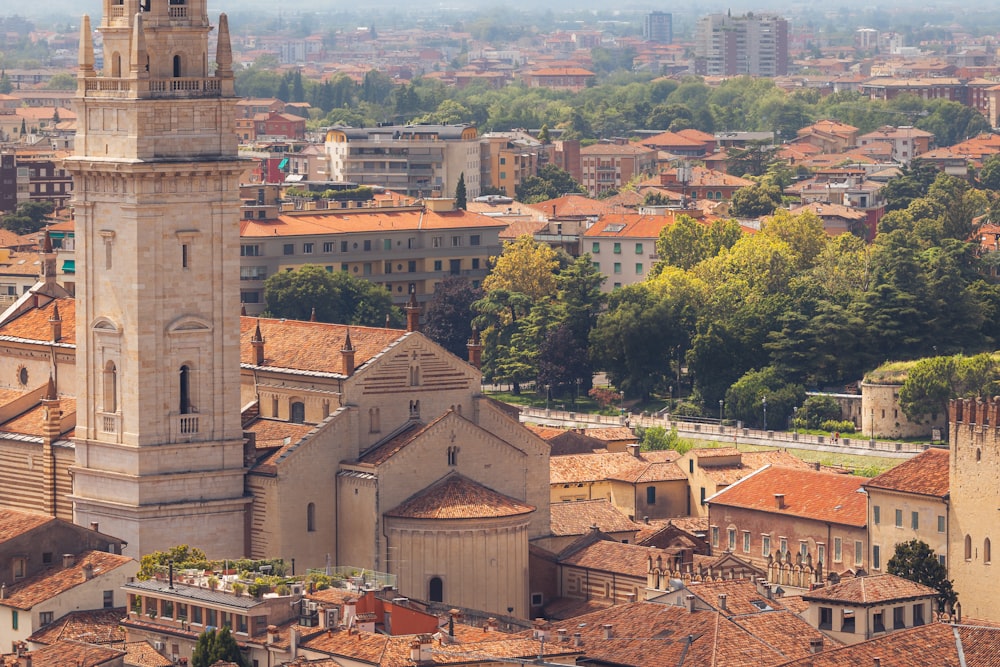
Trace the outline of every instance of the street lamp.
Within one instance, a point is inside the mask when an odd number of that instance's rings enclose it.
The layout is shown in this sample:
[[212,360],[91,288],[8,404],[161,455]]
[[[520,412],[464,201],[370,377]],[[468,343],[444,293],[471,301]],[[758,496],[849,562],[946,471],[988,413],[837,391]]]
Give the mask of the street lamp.
[[671,413],[673,410],[673,386],[672,384],[668,386],[669,396],[669,408],[668,413]]
[[870,435],[871,440],[875,440],[874,432],[874,428],[875,424],[874,419],[874,408],[872,408],[870,414],[870,429],[871,437]]
[[546,384],[546,411],[548,412],[549,408],[550,392],[550,384]]
[[793,407],[793,411],[791,423],[791,429],[795,429],[795,422],[797,418],[797,412],[799,408],[799,407],[795,406],[797,407]]
[[767,428],[767,403],[766,396],[762,397],[763,417],[763,428],[766,432]]
[[720,425],[722,425],[723,417],[723,411],[724,401],[725,400],[721,399],[718,401],[719,405],[719,417]]

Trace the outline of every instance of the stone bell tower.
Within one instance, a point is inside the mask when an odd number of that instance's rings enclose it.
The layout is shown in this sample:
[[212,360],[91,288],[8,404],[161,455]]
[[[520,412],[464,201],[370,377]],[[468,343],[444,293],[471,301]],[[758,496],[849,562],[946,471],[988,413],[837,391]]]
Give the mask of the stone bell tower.
[[239,556],[246,551],[244,467],[239,391],[239,163],[233,126],[235,98],[227,17],[220,15],[213,72],[208,47],[210,25],[205,0],[105,0],[99,30],[103,38],[104,71],[95,71],[90,20],[83,17],[77,93],[78,130],[75,155],[64,162],[74,178],[74,207],[76,220],[78,401],[73,496],[75,521],[83,526],[98,521],[102,531],[128,540],[127,554],[135,556],[184,543],[204,549],[211,556]]

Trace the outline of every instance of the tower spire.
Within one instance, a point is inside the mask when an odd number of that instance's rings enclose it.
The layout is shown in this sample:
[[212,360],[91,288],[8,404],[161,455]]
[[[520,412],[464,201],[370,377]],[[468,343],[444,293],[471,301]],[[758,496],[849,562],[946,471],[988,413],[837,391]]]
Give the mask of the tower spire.
[[148,78],[149,74],[148,69],[145,35],[143,24],[143,15],[140,13],[135,15],[133,33],[131,42],[130,69],[132,76],[138,78]]
[[84,14],[82,18],[81,25],[78,65],[78,85],[83,86],[85,78],[95,76],[95,71],[94,67],[95,63],[93,48],[93,40],[89,15]]

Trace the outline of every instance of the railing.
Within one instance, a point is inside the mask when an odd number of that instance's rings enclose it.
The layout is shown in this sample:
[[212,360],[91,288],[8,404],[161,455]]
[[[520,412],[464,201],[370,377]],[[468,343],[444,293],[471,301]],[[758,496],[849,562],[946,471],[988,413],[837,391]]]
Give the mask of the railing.
[[199,431],[199,419],[197,415],[181,415],[179,418],[179,433],[182,435],[188,435],[197,434]]
[[124,95],[139,97],[157,97],[170,96],[175,93],[195,94],[207,97],[216,97],[221,95],[221,80],[213,77],[193,77],[158,79],[107,77],[87,77],[84,86],[86,97],[112,97]]
[[117,413],[98,412],[97,416],[99,421],[99,428],[102,435],[106,436],[105,441],[121,442],[121,415]]
[[170,6],[169,9],[169,18],[186,18],[188,15],[187,6]]

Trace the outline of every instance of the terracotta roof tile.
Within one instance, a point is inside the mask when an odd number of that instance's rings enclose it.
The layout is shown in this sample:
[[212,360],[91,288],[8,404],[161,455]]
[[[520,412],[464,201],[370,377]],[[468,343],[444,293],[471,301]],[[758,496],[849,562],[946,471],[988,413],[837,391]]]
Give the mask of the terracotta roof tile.
[[170,667],[174,664],[172,660],[162,655],[158,652],[146,641],[130,642],[124,644],[126,653],[126,663],[131,666],[138,667]]
[[741,463],[734,465],[709,465],[702,468],[703,474],[720,486],[733,484],[766,465],[800,469],[810,469],[809,464],[793,455],[781,450],[769,450],[756,452],[741,452]]
[[28,638],[34,644],[52,644],[60,640],[75,640],[95,644],[119,643],[125,641],[125,634],[119,622],[127,616],[127,608],[119,608],[72,612],[43,627]]
[[945,449],[932,448],[869,480],[865,487],[918,494],[942,498],[949,493],[949,452]]
[[802,595],[803,600],[833,601],[863,606],[897,600],[904,600],[938,595],[935,589],[889,574],[884,574],[844,579],[836,584],[811,591]]
[[385,514],[386,516],[417,519],[480,519],[523,515],[533,512],[535,507],[487,488],[457,473],[452,473],[426,489],[413,496]]
[[[775,466],[768,466],[744,478],[721,491],[708,500],[711,504],[738,507],[847,525],[862,527],[866,525],[867,513],[867,496],[861,492],[862,485],[868,482],[868,478],[810,470],[805,470]],[[776,505],[775,494],[784,494],[784,508],[779,510]]]
[[406,423],[399,431],[365,451],[359,457],[357,462],[377,466],[385,462],[414,440],[418,436],[426,431],[428,427],[439,422],[446,415],[442,415],[426,426],[423,422],[413,421]]
[[87,551],[77,556],[74,565],[68,568],[48,569],[8,587],[6,597],[0,601],[0,605],[28,611],[35,606],[86,582],[83,569],[85,565],[91,566],[95,577],[135,562],[131,557],[99,551]]
[[[830,649],[820,653],[785,663],[789,667],[855,667],[859,665],[874,665],[876,657],[886,667],[904,666],[909,667],[982,667],[999,665],[998,641],[1000,637],[1000,630],[992,628],[978,628],[940,623],[932,623],[910,629],[897,631],[874,639],[847,646]],[[958,645],[960,639],[965,656],[960,655]]]
[[613,212],[614,208],[603,200],[596,200],[581,194],[568,194],[556,198],[532,204],[528,206],[547,217],[594,217],[607,213]]
[[633,431],[627,427],[622,426],[620,427],[606,427],[586,428],[583,433],[590,437],[609,442],[618,442],[622,441],[637,442],[639,439]]
[[590,500],[558,503],[552,503],[550,507],[550,522],[552,534],[558,536],[582,535],[595,525],[604,533],[631,531],[637,531],[640,527],[605,499]]
[[574,566],[582,568],[639,577],[645,580],[649,567],[649,559],[661,557],[666,561],[672,555],[668,551],[656,548],[623,543],[607,539],[600,539],[579,549],[560,559],[561,564]]
[[240,346],[241,350],[241,364],[255,365],[255,355],[251,342],[258,322],[264,341],[264,366],[301,371],[322,372],[343,375],[344,370],[341,352],[349,329],[352,343],[355,350],[355,368],[359,368],[372,358],[408,333],[402,330],[300,321],[256,318],[244,316],[241,320]]
[[77,667],[95,667],[116,662],[126,654],[122,651],[102,646],[67,640],[27,653],[31,658],[31,664],[40,667],[51,667],[71,665]]
[[240,233],[242,238],[280,237],[301,236],[374,231],[385,232],[424,229],[454,229],[472,227],[506,227],[505,223],[490,217],[462,210],[439,212],[427,210],[382,211],[378,209],[362,209],[342,210],[337,209],[308,215],[281,215],[277,219],[261,220],[241,220]]
[[[33,436],[43,436],[43,413],[44,407],[40,404],[36,404],[23,413],[0,425],[0,431]],[[60,397],[60,408],[64,415],[75,414],[76,410],[76,398]],[[71,428],[60,436],[71,437],[75,429]]]
[[295,447],[310,432],[315,428],[314,425],[293,423],[270,419],[258,418],[244,427],[244,431],[255,433],[256,440],[255,445],[258,458],[253,468],[255,472],[270,474],[276,474],[278,461],[289,451]]
[[0,544],[23,535],[50,522],[57,521],[52,517],[27,513],[6,509],[0,509]]
[[70,345],[75,345],[75,300],[71,296],[53,300],[38,308],[30,308],[14,320],[4,323],[0,328],[0,336],[7,336],[35,341],[51,342],[52,327],[49,321],[53,314],[55,306],[58,306],[59,314],[62,321],[62,336],[58,342]]
[[651,153],[655,153],[655,150],[646,146],[631,143],[627,144],[609,143],[596,143],[579,149],[581,156],[590,155],[633,155],[637,156]]
[[577,483],[603,481],[612,479],[635,482],[641,479],[654,464],[670,464],[657,466],[650,474],[661,481],[686,478],[675,462],[679,457],[677,452],[671,450],[661,451],[641,452],[638,458],[627,452],[600,452],[550,457],[550,484]]

